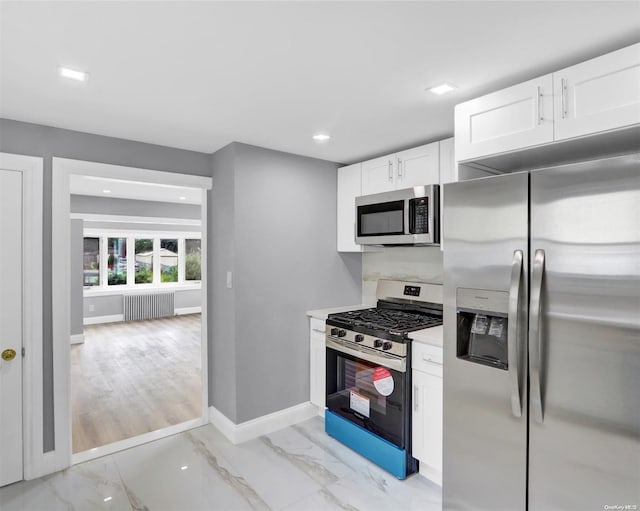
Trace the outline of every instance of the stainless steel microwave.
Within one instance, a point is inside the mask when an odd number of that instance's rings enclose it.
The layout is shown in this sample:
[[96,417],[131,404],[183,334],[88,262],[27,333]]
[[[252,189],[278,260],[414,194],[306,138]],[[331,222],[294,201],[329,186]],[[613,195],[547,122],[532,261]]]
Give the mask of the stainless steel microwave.
[[439,185],[427,185],[363,196],[356,197],[356,228],[355,239],[356,243],[364,245],[432,245],[440,243],[439,220]]

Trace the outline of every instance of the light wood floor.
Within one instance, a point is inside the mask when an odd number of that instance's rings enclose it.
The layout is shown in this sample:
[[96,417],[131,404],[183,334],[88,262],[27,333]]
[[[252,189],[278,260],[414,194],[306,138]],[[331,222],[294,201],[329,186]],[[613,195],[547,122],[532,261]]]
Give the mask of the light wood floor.
[[202,399],[201,380],[201,314],[194,314],[160,319],[84,326],[85,343],[71,346],[72,420],[73,453],[79,452],[187,421],[201,416]]

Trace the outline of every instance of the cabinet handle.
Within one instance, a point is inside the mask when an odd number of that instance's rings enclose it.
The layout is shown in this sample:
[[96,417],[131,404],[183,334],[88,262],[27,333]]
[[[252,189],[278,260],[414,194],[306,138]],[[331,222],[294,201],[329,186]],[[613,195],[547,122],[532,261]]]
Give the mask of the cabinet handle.
[[402,162],[400,158],[398,156],[397,159],[397,173],[398,179],[402,179]]
[[537,124],[539,125],[541,124],[543,120],[541,103],[542,101],[542,91],[540,86],[538,86],[537,89]]
[[388,177],[389,181],[393,181],[393,167],[392,160],[388,160]]
[[567,110],[567,85],[566,81],[563,77],[561,80],[561,110],[562,110],[561,114],[562,120],[566,118],[568,113]]
[[419,390],[417,385],[414,385],[414,403],[413,410],[417,412],[419,407],[418,402]]

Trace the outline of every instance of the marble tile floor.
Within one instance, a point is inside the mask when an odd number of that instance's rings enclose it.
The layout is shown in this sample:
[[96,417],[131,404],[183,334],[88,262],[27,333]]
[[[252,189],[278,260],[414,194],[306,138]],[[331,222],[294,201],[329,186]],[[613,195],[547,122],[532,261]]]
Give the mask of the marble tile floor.
[[0,510],[5,511],[71,510],[76,511],[121,510],[133,511],[250,510],[316,511],[325,510],[371,511],[376,510],[404,511],[415,510],[425,511],[441,510],[441,488],[419,475],[400,481],[325,434],[323,420],[318,417],[238,445],[232,445],[212,424],[81,464],[61,472],[32,481],[20,482],[0,489]]

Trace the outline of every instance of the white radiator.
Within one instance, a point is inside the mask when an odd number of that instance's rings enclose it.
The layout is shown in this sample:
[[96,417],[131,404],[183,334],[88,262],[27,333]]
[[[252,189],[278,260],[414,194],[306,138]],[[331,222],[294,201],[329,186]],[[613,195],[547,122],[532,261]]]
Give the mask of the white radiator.
[[143,294],[131,295],[123,295],[124,321],[148,319],[175,315],[174,304],[174,292],[164,292],[162,293]]

